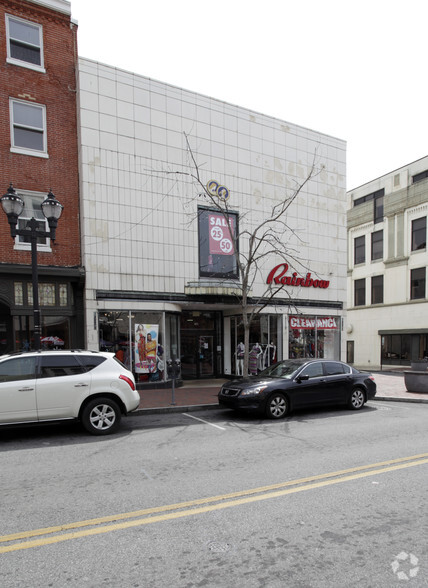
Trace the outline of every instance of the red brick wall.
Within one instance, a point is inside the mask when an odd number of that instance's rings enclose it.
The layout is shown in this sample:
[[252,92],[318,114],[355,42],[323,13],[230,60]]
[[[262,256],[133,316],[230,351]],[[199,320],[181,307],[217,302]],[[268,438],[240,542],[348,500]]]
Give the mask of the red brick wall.
[[[79,225],[79,193],[76,100],[77,27],[71,23],[69,16],[26,1],[2,0],[0,7],[0,196],[4,194],[12,181],[16,190],[33,190],[47,194],[50,188],[64,207],[58,226],[52,253],[38,253],[38,265],[73,266],[81,264]],[[15,153],[11,153],[9,102],[10,97],[46,105],[48,159]],[[5,12],[43,26],[43,40],[45,73],[7,63]],[[7,218],[0,207],[0,263],[30,264],[30,252],[14,251]]]

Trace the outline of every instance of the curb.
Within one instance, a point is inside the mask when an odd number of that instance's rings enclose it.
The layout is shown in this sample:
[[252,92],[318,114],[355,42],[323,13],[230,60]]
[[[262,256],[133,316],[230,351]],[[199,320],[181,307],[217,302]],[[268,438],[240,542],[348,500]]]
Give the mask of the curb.
[[188,405],[180,406],[172,405],[164,407],[148,408],[138,409],[127,414],[134,416],[153,414],[175,413],[178,412],[193,412],[201,410],[210,410],[217,409],[221,408],[219,404],[205,404],[201,405]]
[[390,401],[399,402],[418,403],[427,403],[428,405],[428,399],[422,398],[414,398],[392,397],[387,397],[377,396],[374,398],[370,400],[379,401]]

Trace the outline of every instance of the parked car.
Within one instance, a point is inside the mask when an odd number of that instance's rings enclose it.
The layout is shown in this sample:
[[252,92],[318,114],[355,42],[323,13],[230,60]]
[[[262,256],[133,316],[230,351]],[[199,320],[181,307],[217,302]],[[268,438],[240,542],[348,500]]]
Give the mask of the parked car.
[[376,386],[372,374],[361,372],[343,362],[319,359],[293,359],[280,362],[269,367],[256,376],[246,377],[228,382],[223,385],[218,395],[219,405],[233,409],[255,410],[262,413],[271,418],[276,419],[282,418],[293,409],[313,406],[334,405],[347,405],[350,409],[357,410],[361,409],[366,402],[374,397],[376,393]]
[[140,400],[132,373],[109,352],[83,351],[65,351],[36,351],[0,356],[0,425],[25,424],[75,419],[80,421],[85,429],[91,434],[104,435],[115,432],[119,427],[122,416],[138,407]]

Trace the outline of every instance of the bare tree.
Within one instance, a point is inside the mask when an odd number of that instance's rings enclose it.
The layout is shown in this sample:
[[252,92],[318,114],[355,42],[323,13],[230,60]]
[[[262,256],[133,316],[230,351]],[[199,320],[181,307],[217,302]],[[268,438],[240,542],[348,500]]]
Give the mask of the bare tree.
[[187,172],[173,172],[189,176],[196,183],[199,193],[225,220],[230,237],[233,244],[233,252],[240,281],[238,299],[244,332],[244,341],[245,351],[244,356],[243,375],[248,375],[249,359],[250,329],[255,318],[272,300],[279,292],[285,289],[285,285],[281,283],[276,285],[267,284],[263,293],[255,299],[251,295],[252,289],[257,277],[261,272],[261,267],[265,259],[271,257],[292,259],[296,263],[303,265],[302,261],[298,257],[298,253],[289,245],[289,241],[284,235],[294,235],[298,238],[295,230],[287,223],[287,212],[307,183],[322,170],[316,168],[316,152],[311,166],[306,176],[301,183],[296,182],[292,189],[284,189],[284,195],[277,203],[272,206],[270,212],[249,229],[245,222],[245,214],[240,216],[240,231],[236,231],[232,221],[234,217],[229,208],[228,199],[219,194],[214,194],[203,181],[200,174],[200,169],[190,145],[188,135],[184,133],[193,171]]

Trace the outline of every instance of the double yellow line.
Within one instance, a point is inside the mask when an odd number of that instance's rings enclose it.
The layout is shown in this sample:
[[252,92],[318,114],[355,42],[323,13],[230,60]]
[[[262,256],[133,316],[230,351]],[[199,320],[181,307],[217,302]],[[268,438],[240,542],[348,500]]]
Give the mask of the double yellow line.
[[191,516],[274,498],[309,490],[416,466],[428,464],[428,453],[416,455],[299,479],[212,497],[135,511],[45,528],[7,535],[0,536],[0,553],[4,553],[48,545],[79,538],[150,524]]

